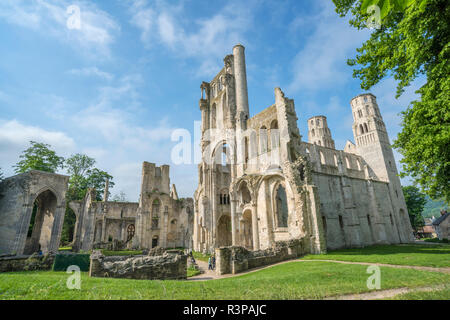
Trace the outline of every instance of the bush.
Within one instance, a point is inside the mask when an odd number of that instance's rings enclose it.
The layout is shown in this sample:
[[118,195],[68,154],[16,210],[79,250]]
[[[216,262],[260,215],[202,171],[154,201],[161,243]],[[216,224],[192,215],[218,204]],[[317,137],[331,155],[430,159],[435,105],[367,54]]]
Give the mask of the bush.
[[90,255],[88,254],[60,254],[56,255],[55,260],[53,266],[53,271],[66,271],[69,266],[75,265],[79,267],[81,271],[86,272],[90,271],[89,270],[90,264]]
[[439,240],[439,238],[428,238],[423,240],[427,242],[440,243],[449,243],[449,240],[444,238],[445,239]]

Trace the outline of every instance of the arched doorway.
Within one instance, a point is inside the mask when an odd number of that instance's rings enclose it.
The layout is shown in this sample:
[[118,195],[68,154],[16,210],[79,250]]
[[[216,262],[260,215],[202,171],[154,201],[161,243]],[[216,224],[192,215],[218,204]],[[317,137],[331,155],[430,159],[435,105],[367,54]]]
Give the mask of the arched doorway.
[[253,250],[253,242],[252,221],[252,214],[251,210],[246,210],[243,215],[242,217],[241,224],[241,230],[242,244],[245,248],[249,250]]
[[52,233],[57,203],[57,199],[55,195],[52,191],[48,190],[39,194],[36,198],[33,206],[33,210],[29,225],[24,254],[32,254],[41,251],[45,253],[49,251],[52,237]]
[[158,247],[159,243],[159,238],[158,236],[154,236],[152,239],[152,248]]
[[280,228],[284,228],[288,227],[288,208],[286,192],[285,188],[280,184],[276,190],[275,201],[276,217],[277,227]]
[[219,220],[218,222],[217,229],[217,246],[220,247],[231,246],[232,244],[232,237],[231,220],[230,216],[226,215],[222,215]]

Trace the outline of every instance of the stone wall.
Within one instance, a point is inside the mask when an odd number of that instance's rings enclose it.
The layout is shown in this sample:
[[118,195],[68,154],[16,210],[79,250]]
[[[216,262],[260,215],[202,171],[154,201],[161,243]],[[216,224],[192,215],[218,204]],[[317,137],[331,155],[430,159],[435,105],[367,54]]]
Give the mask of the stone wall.
[[36,254],[29,256],[16,256],[6,257],[0,258],[0,273],[7,272],[35,271],[51,270],[55,257],[52,255],[44,255],[40,256]]
[[[50,173],[32,170],[6,179],[0,182],[0,254],[23,255],[29,255],[40,250],[45,253],[58,251],[65,212],[65,198],[69,177],[57,174]],[[31,235],[28,234],[30,224],[32,217],[33,209],[36,204],[37,211],[34,222],[34,226]]]
[[183,280],[187,278],[187,256],[176,250],[174,251],[168,251],[160,256],[145,256],[121,257],[117,256],[107,257],[103,256],[99,251],[95,251],[91,256],[91,261],[89,275],[92,277],[104,277],[146,280]]
[[305,254],[307,245],[305,239],[295,239],[287,241],[283,241],[275,242],[273,247],[265,250],[255,251],[250,251],[242,247],[224,247],[216,249],[216,271],[218,275],[229,274],[235,274],[243,272],[247,270],[272,264],[299,257]]

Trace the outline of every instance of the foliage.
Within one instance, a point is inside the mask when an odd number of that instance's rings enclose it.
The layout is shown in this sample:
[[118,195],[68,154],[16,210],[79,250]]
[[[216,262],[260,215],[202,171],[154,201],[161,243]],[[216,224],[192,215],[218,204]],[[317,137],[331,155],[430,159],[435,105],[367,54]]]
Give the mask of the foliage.
[[123,250],[117,251],[105,250],[101,250],[102,254],[105,256],[129,256],[142,255],[144,251],[140,250]]
[[85,272],[89,271],[90,261],[90,255],[88,254],[56,254],[55,259],[52,270],[55,271],[65,271],[69,268],[67,267],[74,265],[79,267],[81,271]]
[[211,256],[212,255],[208,253],[206,254],[201,253],[196,251],[192,251],[192,253],[194,257],[195,260],[199,260],[201,261],[208,262],[208,261]]
[[95,159],[91,158],[86,155],[76,154],[66,160],[66,166],[67,170],[71,176],[69,182],[68,198],[72,201],[75,200],[82,200],[85,196],[88,189],[93,187],[96,191],[96,200],[101,201],[103,195],[107,180],[109,180],[109,188],[114,188],[114,182],[112,182],[113,177],[104,171],[94,168],[96,162]]
[[16,173],[23,173],[32,170],[38,170],[46,172],[55,173],[58,169],[62,169],[64,166],[64,158],[57,156],[55,151],[51,150],[51,146],[47,144],[43,143],[39,143],[34,141],[30,141],[30,147],[24,151],[20,157],[21,160],[14,166]]
[[445,203],[443,200],[432,200],[428,195],[426,198],[427,202],[424,207],[424,209],[421,215],[425,218],[432,218],[433,216],[436,218],[440,216],[441,209],[442,210],[449,210],[449,207]]
[[201,271],[197,269],[194,266],[190,266],[187,270],[187,277],[190,278],[188,277],[193,277],[198,275],[202,273]]
[[[369,40],[363,44],[355,58],[347,61],[350,66],[357,66],[352,75],[361,80],[361,87],[366,90],[371,88],[387,76],[392,76],[398,81],[397,98],[417,77],[426,76],[426,83],[417,91],[421,100],[413,101],[402,114],[402,129],[393,146],[403,155],[402,176],[410,175],[431,198],[445,198],[446,202],[450,201],[450,124],[450,30],[450,7],[447,0],[408,1],[408,5],[404,10],[386,10],[386,15],[382,21],[380,28],[373,31]],[[338,14],[344,16],[350,11],[353,16],[349,23],[357,29],[366,28],[366,22],[370,15],[362,12],[361,0],[333,0]],[[382,3],[390,4],[395,2],[386,0]]]
[[82,200],[85,196],[89,188],[94,188],[96,191],[96,200],[101,202],[107,180],[109,180],[109,187],[113,189],[114,183],[112,181],[113,177],[106,172],[98,169],[94,167],[96,161],[94,159],[82,154],[73,155],[65,161],[65,165],[67,172],[71,175],[69,181],[68,190],[66,195],[67,205],[61,240],[63,244],[70,243],[73,238],[74,229],[76,221],[76,214],[70,209],[68,205],[71,201]]
[[394,11],[404,11],[410,6],[415,3],[418,3],[419,7],[423,7],[427,4],[427,0],[363,0],[361,6],[361,13],[365,13],[370,12],[370,7],[374,5],[378,6],[380,9],[380,18],[383,19],[387,16],[389,12]]
[[405,186],[407,187],[402,187],[409,216],[411,224],[414,230],[418,230],[419,228],[424,226],[424,219],[422,215],[423,209],[427,201],[426,199],[426,195],[420,192],[418,188],[414,186]]
[[449,243],[449,240],[444,238],[441,240],[438,238],[428,238],[423,240],[427,242],[438,243]]

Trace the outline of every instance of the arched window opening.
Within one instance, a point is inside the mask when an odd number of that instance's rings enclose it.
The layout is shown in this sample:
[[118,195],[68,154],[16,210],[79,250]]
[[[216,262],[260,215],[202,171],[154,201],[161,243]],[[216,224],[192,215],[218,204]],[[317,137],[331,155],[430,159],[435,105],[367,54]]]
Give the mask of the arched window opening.
[[346,165],[347,169],[351,169],[351,167],[350,162],[348,157],[346,155],[345,159],[346,161]]
[[315,131],[313,128],[311,131],[312,137],[316,136],[315,135]]
[[216,120],[216,104],[214,103],[211,108],[211,128],[213,129],[217,127]]
[[344,223],[342,215],[339,215],[339,224],[341,229],[344,229]]
[[367,123],[364,123],[364,129],[366,134],[369,130],[368,131],[368,127]]
[[320,151],[320,158],[321,164],[325,165],[326,163],[326,161],[324,155],[322,151]]
[[226,93],[224,93],[222,99],[222,107],[223,121],[225,122],[227,120],[228,116],[228,109],[227,98]]
[[242,203],[247,204],[251,202],[251,194],[248,188],[246,183],[244,181],[241,186],[240,188],[241,198]]
[[364,129],[362,125],[359,125],[359,129],[360,135],[364,134]]
[[127,242],[128,242],[132,240],[135,234],[135,226],[134,224],[130,224],[129,226],[128,224],[127,231]]
[[34,202],[32,214],[30,219],[26,242],[24,252],[24,254],[32,254],[40,251],[44,253],[49,251],[52,238],[53,227],[57,202],[57,198],[53,192],[48,190],[39,194]]
[[260,130],[259,132],[260,136],[260,154],[263,154],[267,152],[268,150],[268,142],[267,133],[267,129],[264,125]]
[[158,247],[159,243],[159,239],[158,236],[154,236],[152,239],[152,248],[154,248]]
[[288,209],[286,192],[285,188],[281,185],[277,188],[276,195],[276,210],[277,222],[277,226],[282,228],[284,227],[288,227]]
[[278,148],[280,144],[279,142],[280,140],[280,136],[278,124],[277,120],[273,120],[270,126],[271,145],[271,150],[274,150]]
[[359,171],[363,170],[362,169],[361,163],[359,159],[355,160],[357,161],[357,166]]
[[337,168],[338,166],[338,158],[336,154],[334,156],[334,163]]

